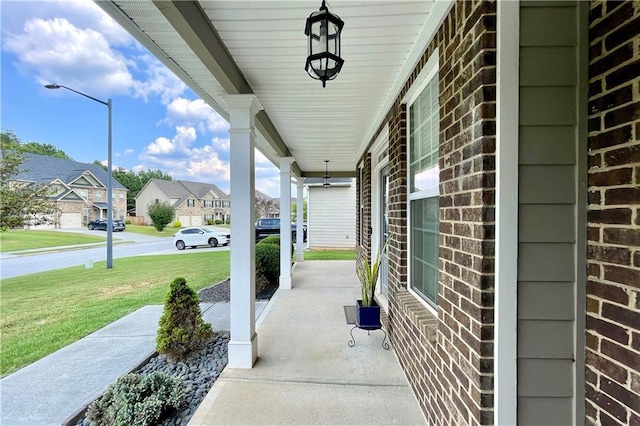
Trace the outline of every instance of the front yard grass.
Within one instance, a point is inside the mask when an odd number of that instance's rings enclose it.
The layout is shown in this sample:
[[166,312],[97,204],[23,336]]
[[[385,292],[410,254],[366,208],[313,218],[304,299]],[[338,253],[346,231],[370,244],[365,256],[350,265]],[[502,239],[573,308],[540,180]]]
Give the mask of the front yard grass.
[[184,276],[189,286],[196,291],[228,278],[230,272],[229,251],[174,255],[145,256],[119,259],[115,268],[105,269],[105,262],[97,262],[91,270],[79,266],[6,279],[0,282],[0,366],[0,376],[4,376],[57,350],[126,315],[148,304],[163,304],[171,280],[177,276]]
[[172,237],[180,228],[176,228],[172,226],[172,224],[164,228],[162,232],[157,231],[157,229],[152,226],[148,225],[140,225],[126,224],[126,231],[152,236],[159,237]]
[[11,230],[0,232],[0,252],[8,252],[32,249],[71,245],[104,242],[107,237],[97,236],[92,236],[76,233],[72,233],[55,231],[33,230]]
[[353,260],[355,259],[355,249],[349,249],[345,250],[341,249],[336,249],[334,250],[306,250],[304,253],[304,260]]

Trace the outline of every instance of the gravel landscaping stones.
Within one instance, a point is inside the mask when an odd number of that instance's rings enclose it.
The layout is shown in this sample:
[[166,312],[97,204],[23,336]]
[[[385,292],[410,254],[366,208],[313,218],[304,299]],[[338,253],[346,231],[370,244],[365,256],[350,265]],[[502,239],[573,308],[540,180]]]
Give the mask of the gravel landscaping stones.
[[[147,363],[134,372],[144,375],[157,371],[161,371],[173,377],[178,377],[184,380],[186,392],[185,401],[181,407],[158,425],[165,426],[182,426],[187,424],[208,392],[227,364],[227,348],[230,337],[228,331],[215,331],[214,337],[209,341],[204,349],[195,353],[187,360],[175,363],[168,361],[164,355],[157,355],[149,359]],[[230,302],[230,280],[228,279],[220,283],[200,290],[198,294],[201,303]],[[256,300],[270,299],[278,288],[277,284],[267,286],[256,295]],[[76,426],[90,426],[89,420],[83,417],[76,422]]]
[[[198,293],[198,297],[202,303],[230,302],[230,278],[218,284],[210,287],[201,289]],[[256,294],[256,300],[266,300],[270,299],[278,288],[277,284],[272,284],[265,286],[265,288]]]
[[[229,338],[229,332],[218,332],[208,343],[206,347],[200,351],[195,353],[187,360],[175,363],[167,361],[165,355],[157,355],[150,359],[148,363],[135,372],[144,375],[157,371],[161,371],[172,377],[178,377],[184,381],[185,389],[185,400],[180,408],[159,425],[166,426],[186,425],[226,365],[227,361],[227,349]],[[80,426],[89,426],[90,422],[86,418],[82,418],[75,425]]]

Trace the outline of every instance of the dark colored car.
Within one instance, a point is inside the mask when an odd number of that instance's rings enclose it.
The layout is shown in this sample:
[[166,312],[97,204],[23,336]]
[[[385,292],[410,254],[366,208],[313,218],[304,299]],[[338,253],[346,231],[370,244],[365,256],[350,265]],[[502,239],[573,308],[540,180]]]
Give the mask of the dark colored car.
[[[99,219],[101,220],[96,220],[89,222],[87,226],[89,230],[102,230],[107,231],[107,219]],[[126,226],[122,220],[117,220],[113,219],[112,222],[112,227],[114,232],[120,232],[126,230]]]
[[[280,218],[262,218],[257,220],[255,227],[256,239],[258,241],[270,235],[280,235]],[[296,225],[292,223],[292,241],[295,242],[296,238]],[[307,226],[303,224],[303,241],[307,241]]]

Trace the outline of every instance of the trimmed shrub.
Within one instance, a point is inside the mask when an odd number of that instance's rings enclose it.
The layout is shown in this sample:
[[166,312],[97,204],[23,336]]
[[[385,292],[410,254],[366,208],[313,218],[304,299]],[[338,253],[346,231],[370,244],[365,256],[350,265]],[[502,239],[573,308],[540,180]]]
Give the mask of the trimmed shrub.
[[[272,244],[276,245],[280,247],[281,240],[279,235],[269,235],[260,241],[258,244]],[[294,250],[294,246],[292,242],[291,247],[291,252],[293,256]]]
[[182,226],[181,221],[177,220],[175,222],[174,220],[173,227],[176,228],[181,228]]
[[223,224],[223,221],[218,219],[216,220],[215,221],[215,225],[219,225]]
[[274,244],[280,246],[280,236],[278,235],[269,235],[260,241],[258,244]]
[[159,323],[156,348],[159,353],[164,354],[173,361],[181,361],[188,357],[191,352],[203,349],[206,343],[214,334],[211,325],[204,322],[202,316],[197,295],[186,283],[185,279],[177,276],[170,285],[170,289],[165,298],[164,310]]
[[256,275],[257,279],[256,290],[260,291],[267,283],[261,282],[261,278],[265,278],[268,283],[274,284],[278,282],[280,271],[280,249],[279,244],[271,243],[263,243],[264,240],[259,243],[255,246],[256,266]]
[[101,426],[122,425],[145,426],[157,424],[160,419],[172,409],[178,409],[184,400],[185,390],[182,380],[178,378],[173,378],[161,372],[155,372],[143,377],[138,374],[128,374],[119,378],[116,382],[110,385],[100,399],[96,400],[89,405],[86,414],[86,418],[91,421],[92,425]]
[[125,219],[125,224],[128,225],[132,224],[131,223],[131,220],[127,219],[126,221]]

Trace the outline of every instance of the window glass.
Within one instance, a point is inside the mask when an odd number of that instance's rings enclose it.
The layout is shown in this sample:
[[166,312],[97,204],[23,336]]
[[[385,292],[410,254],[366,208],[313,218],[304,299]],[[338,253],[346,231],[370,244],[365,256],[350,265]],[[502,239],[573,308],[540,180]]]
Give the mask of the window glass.
[[409,186],[410,243],[409,247],[410,288],[430,305],[436,306],[438,298],[439,219],[439,99],[438,78],[436,74],[408,107],[409,122],[408,166]]

